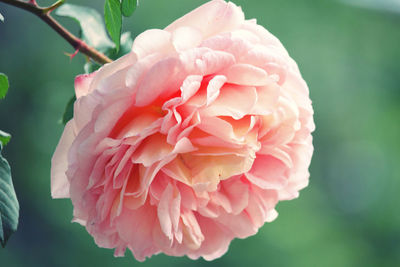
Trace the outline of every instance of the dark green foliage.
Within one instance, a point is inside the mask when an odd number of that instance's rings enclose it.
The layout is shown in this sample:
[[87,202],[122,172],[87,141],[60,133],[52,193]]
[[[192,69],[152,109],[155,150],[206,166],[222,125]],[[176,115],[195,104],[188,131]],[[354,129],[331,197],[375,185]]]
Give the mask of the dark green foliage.
[[73,116],[73,109],[74,103],[76,99],[75,94],[68,102],[65,109],[62,119],[62,123],[65,125]]
[[5,74],[1,73],[0,74],[0,99],[3,99],[6,95],[8,91],[9,85],[8,78]]
[[[0,154],[0,244],[4,247],[6,244],[10,236],[16,231],[18,226],[19,212],[19,205],[14,189],[11,176],[11,172],[10,167],[6,159]],[[2,144],[0,144],[0,153],[2,149]]]
[[6,146],[10,140],[11,139],[11,135],[5,132],[0,130],[0,143],[4,146]]

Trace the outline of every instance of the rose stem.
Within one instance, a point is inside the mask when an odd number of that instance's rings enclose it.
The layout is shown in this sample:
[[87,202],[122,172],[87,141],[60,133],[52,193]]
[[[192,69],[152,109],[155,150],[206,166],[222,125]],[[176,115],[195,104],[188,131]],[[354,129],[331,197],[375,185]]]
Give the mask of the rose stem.
[[54,19],[50,14],[50,12],[65,2],[61,0],[52,5],[48,7],[44,8],[38,6],[35,0],[30,0],[29,2],[25,2],[20,0],[0,0],[1,2],[23,9],[36,15],[42,20],[46,23],[52,28],[62,37],[76,50],[77,50],[91,58],[95,61],[101,64],[112,62],[112,60],[102,53],[87,44],[82,40],[78,38],[70,32]]

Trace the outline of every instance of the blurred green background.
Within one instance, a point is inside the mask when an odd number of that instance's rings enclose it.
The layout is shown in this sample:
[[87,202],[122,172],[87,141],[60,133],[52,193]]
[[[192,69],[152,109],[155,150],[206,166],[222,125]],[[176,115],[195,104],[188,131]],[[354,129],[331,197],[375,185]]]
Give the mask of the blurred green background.
[[[70,46],[34,15],[0,3],[0,11],[5,17],[5,23],[0,23],[0,70],[9,76],[11,86],[7,98],[0,101],[0,128],[14,136],[4,153],[11,165],[15,187],[21,205],[19,230],[11,237],[6,248],[0,250],[0,266],[246,266],[400,266],[400,216],[399,212],[400,166],[399,162],[400,132],[400,13],[396,13],[395,6],[380,10],[383,0],[366,1],[379,9],[364,8],[333,0],[236,0],[235,3],[242,6],[247,18],[257,18],[259,23],[278,36],[291,55],[298,63],[305,79],[309,84],[317,128],[314,134],[315,152],[311,167],[310,185],[302,191],[299,199],[278,204],[279,219],[264,226],[257,235],[244,240],[234,240],[225,256],[212,262],[200,261],[156,255],[142,263],[136,262],[129,252],[125,258],[113,258],[113,251],[97,247],[85,229],[77,224],[72,224],[72,207],[69,200],[52,200],[50,196],[50,160],[62,131],[62,125],[58,123],[67,102],[73,94],[73,78],[83,71],[84,58],[79,55],[71,61],[62,52],[74,52]],[[149,28],[163,28],[175,19],[204,2],[199,0],[142,0],[133,17],[124,21],[124,29],[132,32],[134,36]],[[69,0],[68,3],[83,4],[102,10],[104,0],[87,1]],[[67,19],[58,19],[74,32],[78,31],[77,24]],[[37,1],[45,6],[53,1]]]

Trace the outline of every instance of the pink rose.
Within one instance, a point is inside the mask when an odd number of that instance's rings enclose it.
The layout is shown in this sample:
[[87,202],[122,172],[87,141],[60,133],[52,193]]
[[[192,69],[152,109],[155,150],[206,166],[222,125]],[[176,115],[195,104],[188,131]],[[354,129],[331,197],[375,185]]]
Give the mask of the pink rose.
[[308,170],[313,150],[311,133],[314,129],[313,112],[307,86],[296,65],[278,39],[253,20],[246,20],[240,7],[221,0],[213,0],[182,17],[163,30],[148,30],[137,37],[130,53],[91,74],[78,76],[75,81],[76,99],[74,107],[74,117],[66,126],[52,160],[52,197],[57,198],[71,198],[74,208],[74,221],[84,225],[100,247],[115,248],[115,256],[122,256],[128,247],[139,261],[161,252],[170,255],[211,260],[219,257],[226,252],[232,239],[253,236],[263,224],[277,218],[275,207],[278,201],[296,198],[299,190],[308,185]]

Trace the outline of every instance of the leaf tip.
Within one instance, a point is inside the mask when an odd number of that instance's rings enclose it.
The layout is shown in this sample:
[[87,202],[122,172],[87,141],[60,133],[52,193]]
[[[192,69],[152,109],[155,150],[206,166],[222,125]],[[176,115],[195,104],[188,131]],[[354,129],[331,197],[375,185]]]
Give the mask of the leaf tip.
[[0,99],[4,99],[8,91],[9,85],[8,77],[5,74],[1,73],[0,74]]

